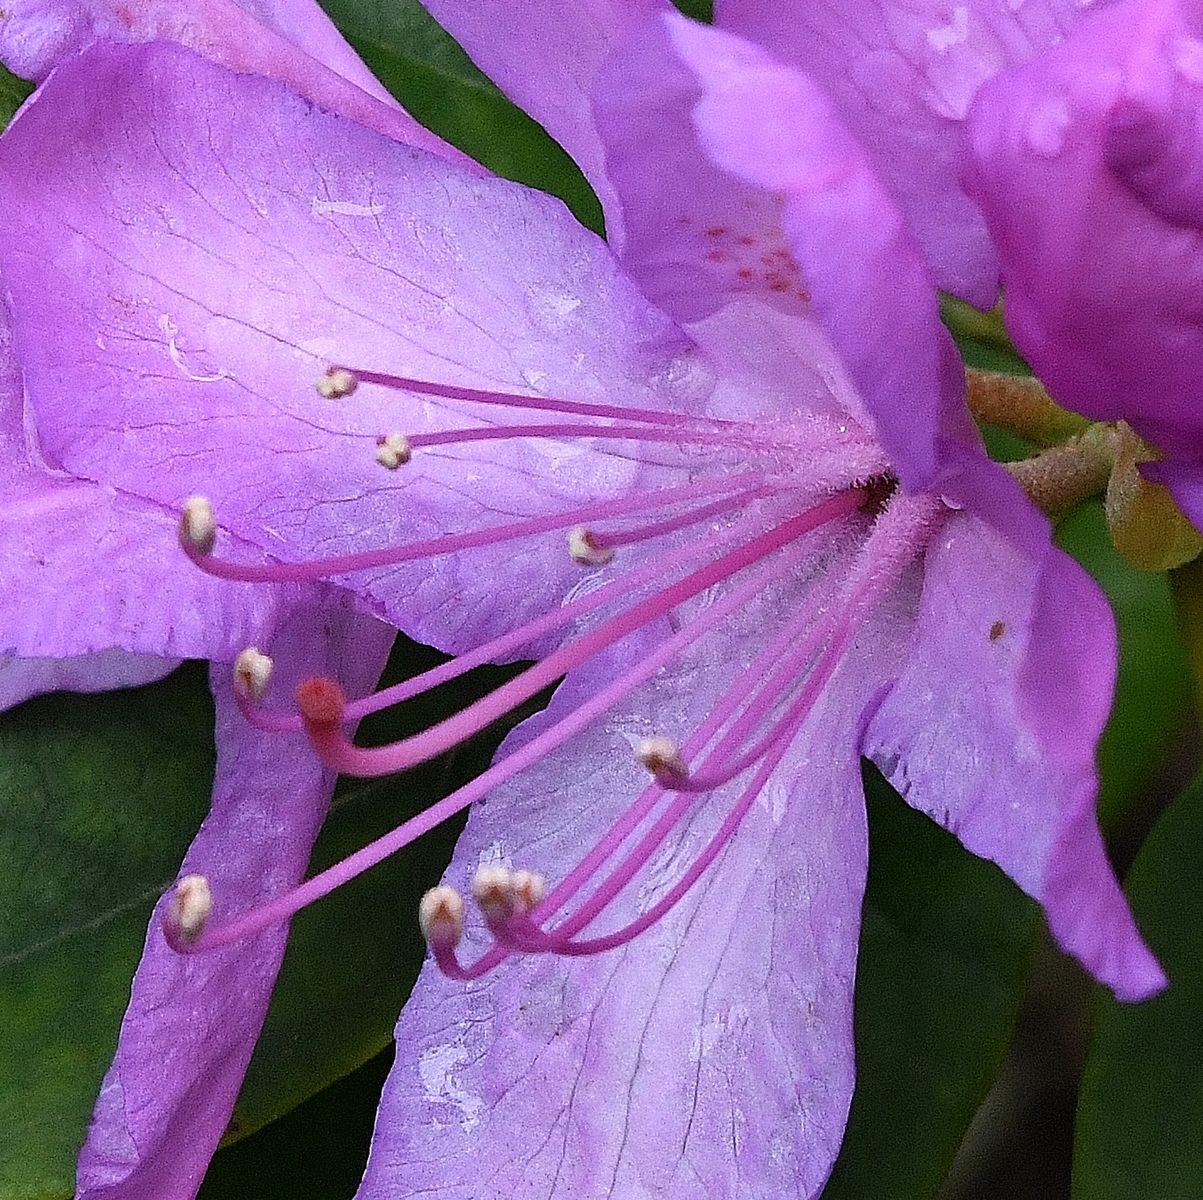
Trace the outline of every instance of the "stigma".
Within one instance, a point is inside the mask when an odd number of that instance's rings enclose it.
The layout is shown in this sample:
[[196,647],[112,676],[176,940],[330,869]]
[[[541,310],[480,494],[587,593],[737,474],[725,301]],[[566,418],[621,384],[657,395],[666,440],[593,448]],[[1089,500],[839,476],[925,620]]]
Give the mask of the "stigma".
[[[630,747],[649,777],[619,808],[612,825],[565,875],[549,882],[537,864],[482,866],[468,883],[476,914],[471,920],[461,891],[444,883],[424,894],[418,922],[439,968],[457,979],[475,979],[514,954],[601,954],[638,936],[678,904],[728,845],[817,703],[864,623],[940,526],[945,511],[937,499],[902,496],[892,487],[880,448],[848,421],[776,427],[567,398],[482,391],[337,366],[318,379],[318,392],[333,402],[368,386],[453,400],[488,415],[479,425],[383,434],[364,449],[392,471],[427,452],[468,456],[501,454],[510,440],[624,448],[628,456],[674,448],[688,454],[688,469],[663,472],[669,483],[555,511],[312,561],[246,562],[223,553],[219,507],[198,496],[184,503],[179,543],[197,567],[219,578],[268,583],[318,580],[391,565],[472,554],[481,548],[555,538],[568,559],[582,566],[612,568],[528,620],[432,669],[365,697],[348,697],[337,679],[319,674],[302,682],[291,699],[271,696],[272,660],[249,646],[233,666],[234,691],[245,719],[267,733],[305,734],[313,753],[336,772],[365,779],[391,775],[445,754],[522,709],[547,688],[625,644],[641,647],[572,708],[500,756],[479,776],[348,858],[255,909],[210,921],[213,900],[203,876],[181,879],[164,911],[167,939],[181,953],[204,953],[283,921],[562,748],[706,639],[721,639],[764,595],[787,590],[798,597],[706,717],[678,736],[649,732]],[[353,732],[359,719],[428,692],[488,662],[511,660],[536,643],[554,648],[493,690],[426,728],[385,746],[357,746]],[[713,834],[655,903],[628,922],[615,921],[619,898],[648,875],[656,855],[701,805],[711,808]]]

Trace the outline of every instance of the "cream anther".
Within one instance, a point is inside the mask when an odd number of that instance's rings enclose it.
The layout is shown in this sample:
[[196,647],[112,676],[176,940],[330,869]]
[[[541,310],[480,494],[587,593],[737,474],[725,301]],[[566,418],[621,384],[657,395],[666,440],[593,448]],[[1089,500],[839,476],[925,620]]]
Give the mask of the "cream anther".
[[382,437],[378,440],[375,456],[376,462],[390,470],[394,470],[410,461],[412,454],[412,449],[408,440],[403,434],[395,433]]
[[522,911],[529,912],[541,902],[546,894],[546,881],[540,873],[523,869],[514,873],[512,883],[515,903]]
[[332,367],[322,374],[316,382],[316,389],[324,398],[331,399],[343,398],[352,395],[358,386],[358,380],[355,374],[346,368]]
[[659,780],[668,781],[680,780],[688,777],[689,770],[676,743],[669,738],[657,736],[643,739],[636,748],[636,756],[640,763]]
[[195,495],[185,500],[181,513],[179,533],[181,539],[190,549],[203,556],[209,555],[213,550],[216,534],[216,524],[214,512],[211,502],[205,496]]
[[458,891],[448,886],[439,886],[425,892],[419,904],[418,919],[423,936],[429,945],[447,948],[457,946],[462,936],[464,923],[464,902]]
[[164,911],[164,930],[170,944],[176,948],[189,946],[196,942],[203,932],[212,908],[212,898],[210,886],[206,876],[195,874],[183,877],[178,881]]
[[515,912],[516,902],[515,873],[502,866],[483,866],[477,870],[472,883],[473,896],[487,922],[491,924],[507,920]]
[[582,565],[603,566],[611,562],[615,556],[614,549],[599,545],[594,534],[587,527],[579,526],[570,530],[567,540],[570,555],[574,561]]
[[274,665],[273,660],[254,647],[248,647],[238,654],[234,668],[234,677],[235,687],[244,697],[258,703],[263,697],[269,685]]

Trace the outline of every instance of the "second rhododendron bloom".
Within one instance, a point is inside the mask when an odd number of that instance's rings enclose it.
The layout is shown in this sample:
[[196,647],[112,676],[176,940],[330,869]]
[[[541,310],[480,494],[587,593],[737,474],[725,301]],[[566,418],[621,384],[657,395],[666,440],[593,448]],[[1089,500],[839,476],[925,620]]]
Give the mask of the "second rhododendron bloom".
[[993,81],[983,91],[972,113],[966,183],[985,214],[1002,262],[1007,321],[1016,344],[1059,402],[1098,420],[1125,419],[1169,459],[1145,471],[1163,478],[1197,526],[1203,524],[1203,347],[1199,301],[1203,262],[1199,236],[1203,223],[1198,184],[1203,174],[1203,10],[1186,0],[1131,0],[1107,6],[1083,21],[1063,43]]
[[[640,232],[644,272],[655,236],[695,243],[699,273],[723,259],[736,286],[676,320],[652,304],[605,247],[549,199],[397,144],[310,105],[276,82],[233,75],[176,47],[98,48],[60,69],[6,139],[2,193],[19,226],[2,259],[26,389],[51,453],[68,466],[182,511],[181,542],[199,568],[219,577],[277,583],[333,577],[367,609],[455,655],[448,663],[365,700],[348,700],[331,678],[275,687],[267,657],[248,647],[232,680],[246,721],[284,739],[303,731],[326,764],[355,776],[396,772],[458,744],[563,678],[546,712],[514,730],[485,774],[323,874],[244,909],[196,857],[164,908],[166,937],[195,964],[262,932],[478,799],[449,875],[418,913],[434,956],[402,1020],[362,1196],[507,1194],[686,1195],[698,1185],[733,1196],[816,1195],[837,1153],[852,1088],[852,993],[866,852],[860,755],[873,757],[901,791],[1043,902],[1056,938],[1122,998],[1143,998],[1165,983],[1125,907],[1094,822],[1093,747],[1109,706],[1115,645],[1105,602],[1078,568],[1050,546],[1047,526],[1011,478],[983,457],[961,406],[962,374],[921,259],[865,157],[812,86],[743,43],[674,18],[652,22],[613,65],[611,113],[638,99],[658,116],[656,138],[616,121],[609,156],[619,204],[659,194]],[[490,661],[537,660],[470,707],[391,747],[356,747],[347,722]],[[122,1198],[160,1197],[121,1137],[132,1115],[110,1100],[98,1110],[80,1172],[89,1187],[119,1178]],[[159,1063],[137,1063],[138,1021],[126,1020],[127,1073],[152,1080]],[[135,1119],[170,1125],[151,1088]],[[776,113],[749,142],[749,111]],[[83,167],[67,153],[86,134],[91,154]],[[231,985],[212,1004],[238,1004]]]

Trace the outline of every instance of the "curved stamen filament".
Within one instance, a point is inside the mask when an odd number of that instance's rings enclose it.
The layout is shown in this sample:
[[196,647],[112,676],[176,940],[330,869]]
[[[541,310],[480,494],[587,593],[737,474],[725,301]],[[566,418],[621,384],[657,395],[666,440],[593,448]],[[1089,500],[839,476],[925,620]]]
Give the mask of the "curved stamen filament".
[[528,438],[548,438],[561,439],[584,438],[634,440],[649,443],[670,443],[676,445],[701,445],[746,448],[766,444],[777,446],[782,444],[780,437],[767,438],[762,431],[752,429],[736,431],[669,429],[652,428],[636,425],[588,425],[580,423],[564,423],[475,427],[406,435],[405,440],[412,449],[476,442]]
[[[453,947],[435,948],[440,967],[458,979],[478,978],[511,952],[549,952],[570,955],[596,954],[617,947],[647,929],[677,904],[727,844],[795,736],[853,635],[933,530],[941,505],[925,497],[892,501],[878,521],[846,580],[845,601],[826,653],[796,701],[759,748],[766,754],[748,787],[699,857],[658,903],[624,927],[600,937],[575,942],[570,939],[597,917],[633,879],[694,802],[688,793],[680,793],[635,848],[576,911],[547,933],[536,924],[554,914],[580,887],[583,862],[532,913],[519,913],[507,926],[492,929],[496,944],[474,963],[464,967],[455,956]],[[651,803],[643,803],[637,821],[629,821],[629,811],[589,854],[588,875],[595,872],[598,862],[621,844],[612,835],[623,824],[622,841],[651,810]],[[772,707],[766,690],[758,704],[751,704],[708,759],[703,772],[730,746],[741,741],[755,717],[752,710]],[[644,795],[655,795],[659,785]]]
[[[799,630],[809,625],[825,603],[828,589],[820,588],[813,593],[805,606],[772,637],[684,743],[683,754],[692,758],[715,736],[765,680],[774,665],[780,663],[782,654],[796,639]],[[538,937],[548,936],[534,926],[534,920],[547,920],[572,899],[616,853],[668,793],[658,782],[650,783],[528,917]],[[456,978],[466,980],[480,977],[504,959],[515,948],[497,942],[470,966],[461,965],[452,947],[431,946],[442,970]],[[720,755],[746,733],[746,723],[741,719],[725,733],[713,752]],[[649,857],[680,817],[674,815],[648,850]],[[682,812],[693,802],[678,795],[674,800],[674,814]],[[570,936],[578,927],[573,927],[564,936]]]
[[735,508],[771,493],[774,489],[762,487],[751,489],[735,497],[726,497],[713,503],[664,520],[616,532],[606,532],[590,531],[594,545],[601,551],[612,550],[660,537],[694,525],[712,517],[725,515]]
[[731,426],[742,424],[714,418],[697,419],[693,416],[637,407],[565,400],[546,396],[477,389],[351,368],[330,368],[348,371],[360,382],[379,385],[390,389],[447,399],[481,404],[631,421],[677,427],[692,424]]
[[[691,483],[499,526],[446,535],[398,546],[300,563],[246,564],[234,563],[201,552],[187,536],[180,537],[182,547],[195,564],[210,575],[225,579],[249,582],[304,582],[355,571],[383,567],[502,543],[597,520],[653,510],[666,506],[771,483],[761,473],[750,472],[721,479]],[[787,486],[783,480],[777,486]]]
[[721,582],[823,524],[855,510],[863,501],[863,493],[851,491],[835,495],[812,509],[756,537],[642,601],[555,652],[483,698],[423,732],[384,747],[358,748],[348,741],[337,720],[329,720],[326,713],[306,723],[313,746],[327,764],[342,773],[364,778],[397,772],[432,758],[480,731],[576,667],[682,603]]
[[[660,558],[654,558],[586,594],[447,662],[346,705],[344,719],[351,722],[405,701],[453,680],[482,665],[503,660],[541,638],[673,572],[685,564],[730,542],[738,531],[732,529],[716,534],[713,540],[692,541]],[[299,714],[270,712],[256,706],[243,690],[237,690],[236,696],[243,713],[250,723],[267,732],[301,732],[305,722]],[[761,493],[753,492],[723,500],[710,508],[725,511]],[[695,512],[691,519],[703,519]]]
[[[634,666],[568,714],[465,785],[400,826],[297,887],[222,926],[208,928],[186,951],[195,952],[210,950],[251,935],[289,917],[409,844],[572,738],[673,659],[687,646],[712,630],[757,596],[769,583],[796,568],[811,552],[798,527],[791,538],[784,541],[785,552],[702,612]],[[856,509],[864,500],[859,492],[837,495],[791,524],[810,519],[812,528]]]

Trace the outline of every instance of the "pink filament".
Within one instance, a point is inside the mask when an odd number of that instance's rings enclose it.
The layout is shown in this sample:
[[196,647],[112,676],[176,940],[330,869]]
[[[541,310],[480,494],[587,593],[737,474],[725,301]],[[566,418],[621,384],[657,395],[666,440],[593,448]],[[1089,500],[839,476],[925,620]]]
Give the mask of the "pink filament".
[[[711,430],[686,430],[679,428],[650,429],[636,425],[595,425],[579,423],[563,423],[475,427],[405,435],[410,447],[415,448],[526,438],[569,439],[583,437],[601,439],[636,440],[640,442],[743,447],[762,445],[770,441],[763,434],[753,430],[735,432]],[[780,438],[772,438],[772,445],[780,445]]]
[[427,730],[387,746],[364,749],[350,744],[337,723],[308,723],[311,742],[325,763],[342,773],[362,778],[398,772],[435,756],[472,736],[577,666],[692,597],[739,572],[783,546],[827,522],[856,510],[863,501],[863,493],[851,491],[832,496],[812,509],[756,537],[642,601],[555,652],[487,696]]
[[202,554],[184,539],[182,546],[193,562],[208,574],[225,579],[249,582],[301,582],[361,570],[382,567],[501,543],[593,521],[656,509],[660,507],[765,484],[763,475],[751,472],[707,482],[691,483],[495,527],[445,535],[397,547],[385,547],[359,553],[300,563],[248,564],[235,563]]
[[[572,401],[535,395],[489,391],[427,381],[352,368],[333,368],[348,370],[361,382],[424,395],[482,404],[642,422],[676,427],[694,423],[697,419],[687,415],[610,404]],[[704,423],[712,425],[727,425],[732,423],[705,417]]]
[[[666,575],[691,560],[729,541],[734,531],[723,531],[709,540],[693,541],[660,558],[653,558],[624,575],[606,582],[599,588],[443,664],[348,704],[343,715],[349,723],[438,687],[482,665],[501,660],[542,637]],[[695,510],[660,525],[618,535],[617,539],[622,545],[663,534],[732,509],[766,493],[764,488],[727,497],[701,510]],[[236,697],[247,721],[267,732],[301,732],[305,725],[299,714],[274,713],[258,708],[240,689]],[[598,537],[600,543],[611,546],[616,539]]]
[[[806,544],[797,541],[807,530],[855,510],[863,501],[863,493],[853,492],[838,495],[788,523],[793,533],[777,542],[790,548],[787,553],[733,590],[660,645],[656,650],[570,713],[464,786],[393,830],[295,888],[221,927],[210,928],[186,950],[191,953],[214,949],[253,934],[288,917],[409,844],[574,736],[673,659],[682,649],[710,631],[763,590],[768,583],[797,566],[810,551]],[[785,526],[771,532],[780,535]]]

